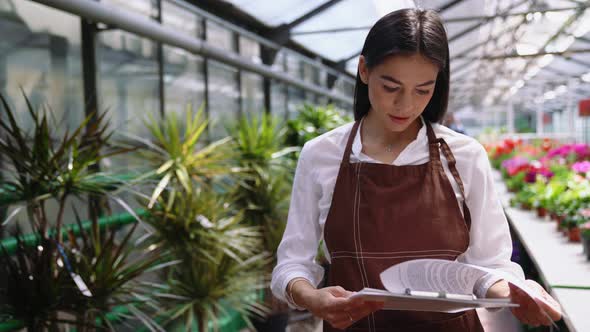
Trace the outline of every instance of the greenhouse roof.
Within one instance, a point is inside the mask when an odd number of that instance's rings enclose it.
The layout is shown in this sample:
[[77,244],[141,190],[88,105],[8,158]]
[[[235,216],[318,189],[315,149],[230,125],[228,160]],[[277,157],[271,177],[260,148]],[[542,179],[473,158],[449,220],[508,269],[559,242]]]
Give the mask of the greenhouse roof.
[[[370,27],[383,15],[397,9],[410,7],[429,8],[438,10],[445,22],[450,45],[452,90],[451,95],[451,106],[456,110],[468,105],[481,105],[485,107],[504,104],[509,100],[518,100],[533,104],[542,102],[558,106],[566,99],[579,99],[590,96],[590,1],[568,0],[388,0],[224,0],[230,5],[254,18],[270,29],[288,31],[289,40],[298,44],[320,56],[338,63],[350,73],[355,75],[359,54],[365,37]],[[573,98],[559,98],[567,93]]]

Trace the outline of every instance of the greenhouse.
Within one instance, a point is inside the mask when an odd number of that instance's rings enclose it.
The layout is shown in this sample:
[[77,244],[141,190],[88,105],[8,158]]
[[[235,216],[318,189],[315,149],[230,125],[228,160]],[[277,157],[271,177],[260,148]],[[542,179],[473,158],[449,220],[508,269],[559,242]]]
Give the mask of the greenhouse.
[[0,2],[0,184],[0,331],[305,331],[590,331],[590,42],[590,0],[4,0]]

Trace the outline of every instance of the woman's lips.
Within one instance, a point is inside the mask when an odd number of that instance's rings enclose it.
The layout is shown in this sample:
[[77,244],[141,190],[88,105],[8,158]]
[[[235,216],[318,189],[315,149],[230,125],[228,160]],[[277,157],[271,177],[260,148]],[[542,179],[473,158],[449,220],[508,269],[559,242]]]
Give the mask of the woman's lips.
[[404,123],[410,119],[410,117],[400,117],[389,115],[388,115],[391,120],[395,123],[399,124],[403,124]]

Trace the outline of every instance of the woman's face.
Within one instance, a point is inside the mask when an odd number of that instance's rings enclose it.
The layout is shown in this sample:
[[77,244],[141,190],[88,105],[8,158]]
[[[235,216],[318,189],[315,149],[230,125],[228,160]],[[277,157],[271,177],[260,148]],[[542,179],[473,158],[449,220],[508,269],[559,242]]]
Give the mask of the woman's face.
[[387,57],[384,61],[369,70],[366,66],[364,57],[361,55],[359,62],[359,73],[362,81],[367,84],[371,108],[370,112],[374,112],[373,116],[377,116],[381,123],[385,124],[386,128],[394,132],[402,132],[419,117],[429,102],[434,92],[436,80],[439,71],[438,67],[425,57],[417,53],[412,55],[395,55]]

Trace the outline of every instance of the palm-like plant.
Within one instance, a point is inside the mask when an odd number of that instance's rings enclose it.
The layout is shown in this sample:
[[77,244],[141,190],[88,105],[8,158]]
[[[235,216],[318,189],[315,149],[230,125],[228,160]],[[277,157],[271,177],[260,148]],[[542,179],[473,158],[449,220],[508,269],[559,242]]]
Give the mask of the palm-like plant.
[[[105,117],[105,113],[96,116],[90,115],[70,134],[68,130],[61,138],[53,137],[55,125],[46,109],[36,112],[26,97],[27,109],[33,124],[32,133],[26,132],[17,122],[13,112],[4,97],[0,94],[0,99],[7,118],[0,117],[0,126],[5,134],[0,139],[0,154],[3,155],[8,177],[1,182],[5,193],[11,197],[11,204],[21,204],[8,219],[14,217],[21,209],[26,208],[28,213],[28,219],[32,224],[32,229],[39,229],[46,238],[49,226],[56,226],[57,240],[61,243],[61,231],[67,198],[74,195],[81,198],[85,194],[103,195],[121,183],[105,174],[98,173],[93,169],[104,158],[127,151],[121,148],[113,148],[108,142],[112,134],[108,129],[109,124]],[[51,198],[57,199],[59,205],[57,217],[54,225],[50,225],[45,208],[45,202]],[[1,225],[5,225],[11,220],[5,220]],[[91,118],[93,122],[89,125]]]
[[[271,270],[275,263],[276,252],[286,225],[292,175],[293,163],[293,158],[286,158],[291,153],[299,151],[298,147],[283,147],[285,131],[276,119],[267,114],[263,114],[259,117],[255,116],[249,118],[243,117],[232,131],[237,151],[236,163],[243,169],[243,175],[232,192],[238,208],[244,210],[244,219],[249,225],[261,227],[263,235],[263,248],[272,258],[267,265],[262,268],[264,279],[270,279]],[[274,300],[266,285],[264,295],[264,301],[271,310],[271,314],[280,314],[287,310],[285,306]]]
[[265,240],[265,250],[271,253],[275,253],[283,233],[286,222],[290,189],[290,183],[293,166],[292,159],[284,158],[290,153],[298,151],[297,147],[283,147],[285,131],[277,119],[265,113],[260,116],[254,116],[250,118],[243,117],[232,131],[237,152],[236,159],[237,163],[243,171],[243,175],[233,193],[237,206],[245,211],[245,221],[253,225],[262,226]]
[[0,311],[9,318],[20,319],[29,331],[38,331],[53,326],[58,322],[55,313],[63,303],[60,286],[67,282],[68,275],[62,270],[56,274],[47,272],[51,270],[56,258],[55,242],[50,239],[39,237],[37,242],[32,246],[26,245],[22,238],[22,233],[17,229],[16,235],[17,243],[17,249],[14,256],[10,255],[4,247],[0,245]]
[[207,121],[202,119],[203,106],[195,113],[188,107],[184,119],[178,118],[174,112],[167,115],[163,122],[152,118],[146,125],[151,135],[150,140],[142,140],[141,158],[150,162],[155,171],[146,173],[146,177],[155,177],[159,181],[147,207],[152,208],[166,188],[172,191],[167,197],[175,198],[175,190],[181,189],[187,194],[191,195],[195,185],[200,186],[207,185],[210,180],[218,176],[224,176],[232,172],[230,163],[232,151],[227,137],[201,148],[204,132],[207,127]]
[[322,106],[316,106],[305,104],[297,114],[296,118],[288,121],[287,145],[302,147],[309,140],[353,120],[350,116],[343,115],[343,112],[332,105]]
[[[129,287],[132,281],[154,266],[156,257],[152,255],[139,262],[130,261],[131,252],[134,248],[129,245],[129,233],[122,242],[115,241],[115,230],[107,231],[108,236],[99,229],[97,213],[93,213],[91,232],[85,232],[81,225],[82,237],[81,243],[71,235],[68,246],[61,238],[67,199],[73,196],[83,199],[87,195],[101,195],[115,200],[128,207],[126,203],[119,199],[115,190],[127,184],[123,181],[105,173],[96,172],[97,164],[106,157],[129,150],[113,146],[109,141],[112,135],[104,114],[96,114],[88,117],[71,132],[67,131],[60,138],[55,134],[57,125],[49,110],[34,110],[26,97],[28,113],[32,123],[32,129],[29,133],[16,121],[16,117],[1,94],[0,99],[6,116],[0,117],[0,154],[4,156],[4,166],[7,177],[0,182],[0,188],[12,199],[2,201],[3,206],[16,203],[17,209],[2,222],[1,227],[13,220],[18,220],[17,213],[26,208],[28,219],[40,245],[30,248],[21,240],[13,257],[5,249],[1,258],[5,274],[0,280],[0,290],[7,301],[2,301],[3,310],[14,313],[14,318],[25,321],[30,330],[36,330],[45,325],[57,329],[56,322],[65,322],[61,317],[61,312],[73,312],[78,314],[78,319],[69,320],[83,327],[95,326],[90,316],[103,316],[112,306],[125,301],[131,291]],[[75,274],[87,283],[90,291],[99,295],[88,299],[83,297],[72,278]],[[56,199],[59,205],[56,220],[50,219],[47,202],[51,199]],[[71,266],[64,263],[68,255],[72,262]],[[23,306],[23,299],[30,303]]]
[[173,205],[161,210],[156,210],[150,219],[165,243],[174,243],[172,250],[173,254],[184,262],[172,267],[168,270],[166,286],[162,286],[161,300],[167,303],[163,317],[167,317],[165,324],[182,321],[187,329],[198,323],[199,331],[205,331],[209,321],[213,322],[215,326],[228,306],[239,312],[248,323],[248,317],[252,312],[262,315],[265,311],[252,296],[254,291],[264,288],[266,284],[260,280],[260,268],[267,264],[269,256],[265,253],[260,253],[261,235],[257,227],[244,225],[242,221],[243,214],[228,207],[227,196],[210,191],[197,189],[194,195],[189,196],[178,193]]
[[260,253],[261,236],[257,228],[242,224],[242,213],[236,210],[233,203],[223,194],[226,189],[222,182],[239,171],[232,164],[233,151],[230,137],[204,146],[200,142],[208,122],[201,119],[202,108],[195,115],[188,109],[185,119],[178,119],[174,113],[167,115],[163,123],[153,119],[147,125],[152,137],[143,143],[141,156],[148,159],[155,170],[145,175],[156,178],[157,184],[147,204],[151,215],[147,219],[155,230],[154,244],[168,246],[174,258],[182,260],[181,264],[169,268],[165,276],[166,284],[161,286],[160,298],[164,301],[166,310],[162,316],[166,325],[184,322],[188,328],[197,323],[203,332],[209,321],[217,322],[224,309],[222,303],[228,303],[247,320],[249,311],[260,311],[255,298],[247,296],[260,287],[259,270],[267,256]]
[[[76,216],[81,232],[79,237],[75,237],[69,231],[69,240],[62,260],[70,260],[60,265],[71,264],[70,268],[85,282],[89,292],[85,294],[79,289],[79,285],[70,283],[68,288],[64,292],[65,311],[73,313],[76,317],[76,321],[79,331],[93,330],[96,326],[95,318],[99,317],[103,326],[115,330],[106,316],[114,307],[124,306],[132,313],[132,317],[140,321],[147,327],[162,330],[156,322],[143,312],[146,307],[157,307],[157,302],[151,295],[156,290],[151,284],[140,282],[150,273],[178,263],[170,259],[170,256],[164,248],[150,245],[147,241],[138,241],[132,242],[132,237],[139,223],[134,223],[123,235],[122,240],[117,240],[119,229],[113,228],[99,229],[98,220],[94,217],[91,227],[87,230],[83,228],[80,219]],[[130,317],[119,314],[121,318]]]

